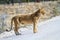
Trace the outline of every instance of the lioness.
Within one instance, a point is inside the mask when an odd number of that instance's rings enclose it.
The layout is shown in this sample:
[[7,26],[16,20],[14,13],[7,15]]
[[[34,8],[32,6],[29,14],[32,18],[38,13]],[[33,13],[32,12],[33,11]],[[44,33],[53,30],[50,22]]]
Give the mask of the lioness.
[[[33,28],[33,32],[36,33],[37,31],[37,25],[36,25],[39,18],[42,13],[43,16],[45,12],[44,11],[42,7],[41,9],[39,9],[35,12],[31,14],[27,15],[29,14],[25,15],[18,15],[14,16],[11,20],[11,27],[10,31],[12,29],[13,21],[14,23],[14,27],[15,25],[14,30],[15,34],[17,35],[21,34],[18,32],[18,27],[19,29],[18,24],[25,24],[25,25],[29,24],[33,24],[34,25]],[[8,31],[7,29],[6,31]]]

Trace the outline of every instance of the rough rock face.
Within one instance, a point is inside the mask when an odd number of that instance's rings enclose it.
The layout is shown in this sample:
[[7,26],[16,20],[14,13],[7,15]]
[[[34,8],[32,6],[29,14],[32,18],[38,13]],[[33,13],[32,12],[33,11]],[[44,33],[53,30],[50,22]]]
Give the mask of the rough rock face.
[[34,3],[33,2],[29,3],[21,3],[20,5],[17,3],[12,6],[11,4],[9,5],[0,5],[0,28],[4,27],[3,28],[2,31],[4,29],[5,31],[5,28],[10,27],[10,24],[11,18],[17,14],[26,14],[35,12],[36,10],[42,7],[44,7],[45,11],[46,12],[44,16],[41,15],[40,21],[44,19],[48,19],[56,15],[54,14],[53,10],[54,12],[54,8],[57,8],[57,4],[59,4],[55,1],[52,2],[51,0],[50,2],[46,2]]

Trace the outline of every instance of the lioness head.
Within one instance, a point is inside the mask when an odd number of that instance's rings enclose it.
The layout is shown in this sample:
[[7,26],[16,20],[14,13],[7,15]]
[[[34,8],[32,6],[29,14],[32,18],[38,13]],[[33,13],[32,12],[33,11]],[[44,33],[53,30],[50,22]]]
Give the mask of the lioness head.
[[40,10],[40,12],[43,16],[45,13],[44,7],[43,6]]

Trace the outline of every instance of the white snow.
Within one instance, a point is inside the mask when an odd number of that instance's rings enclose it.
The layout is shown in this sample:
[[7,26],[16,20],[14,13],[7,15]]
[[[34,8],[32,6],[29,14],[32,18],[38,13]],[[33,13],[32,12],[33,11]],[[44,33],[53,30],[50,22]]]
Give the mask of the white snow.
[[[1,34],[0,35],[0,40],[60,40],[60,16],[56,16],[58,17],[55,17],[46,21],[42,22],[38,24],[38,32],[34,34],[32,30],[33,29],[21,28],[21,32],[22,34],[17,36],[15,35],[13,30],[9,32],[5,32]],[[20,31],[19,30],[19,32],[20,32]]]

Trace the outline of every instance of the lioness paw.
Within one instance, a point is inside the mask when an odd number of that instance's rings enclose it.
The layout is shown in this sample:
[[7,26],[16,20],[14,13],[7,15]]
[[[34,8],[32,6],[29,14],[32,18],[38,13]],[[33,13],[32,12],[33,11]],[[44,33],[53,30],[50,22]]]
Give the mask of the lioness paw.
[[21,33],[17,32],[14,33],[17,35],[21,35]]

